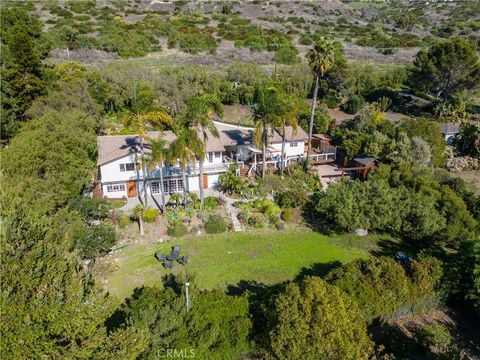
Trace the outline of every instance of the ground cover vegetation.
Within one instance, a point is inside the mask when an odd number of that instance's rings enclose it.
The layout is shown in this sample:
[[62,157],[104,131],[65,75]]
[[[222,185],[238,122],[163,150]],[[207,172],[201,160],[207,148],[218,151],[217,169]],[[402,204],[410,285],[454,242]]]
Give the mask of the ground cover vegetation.
[[[375,342],[368,328],[390,317],[419,312],[453,301],[479,315],[479,199],[463,181],[443,170],[445,145],[436,118],[451,118],[449,112],[435,113],[433,104],[439,96],[446,107],[464,105],[466,115],[462,131],[452,144],[460,154],[478,156],[475,127],[470,127],[471,103],[460,95],[478,87],[477,57],[469,40],[448,39],[421,52],[411,66],[379,74],[366,66],[364,72],[346,62],[340,45],[327,46],[329,56],[319,56],[312,66],[297,64],[283,67],[272,77],[259,66],[237,64],[214,70],[201,66],[165,68],[153,72],[113,65],[97,68],[70,62],[45,67],[41,61],[49,47],[43,39],[69,33],[55,27],[61,19],[76,18],[88,31],[89,23],[80,15],[91,12],[100,18],[99,43],[114,48],[123,57],[159,49],[145,29],[146,24],[182,48],[194,53],[193,44],[211,50],[214,40],[207,26],[198,32],[191,25],[205,23],[204,17],[180,15],[167,21],[154,14],[133,25],[115,17],[110,8],[97,10],[87,3],[68,2],[68,8],[51,3],[44,4],[60,18],[47,34],[42,33],[37,19],[19,9],[2,9],[2,140],[8,145],[2,151],[1,353],[4,358],[46,357],[59,358],[156,358],[165,347],[192,350],[201,358],[238,358],[242,356],[295,359],[340,357],[347,359],[371,358],[376,353],[392,354],[396,351],[389,343]],[[165,216],[175,237],[198,230],[186,225],[196,215],[210,235],[205,238],[186,238],[177,241],[192,254],[191,268],[198,277],[181,272],[159,279],[165,273],[153,257],[154,251],[166,251],[171,244],[124,247],[120,271],[112,272],[109,284],[113,297],[93,277],[90,265],[101,261],[115,246],[119,234],[112,224],[122,226],[131,220],[124,214],[119,215],[112,204],[83,197],[90,189],[96,161],[96,134],[136,133],[162,115],[164,129],[172,129],[179,136],[172,147],[183,168],[192,159],[204,157],[203,143],[186,142],[210,124],[193,122],[192,105],[206,94],[224,103],[256,105],[258,134],[265,133],[265,124],[283,127],[277,120],[283,116],[298,119],[301,127],[325,130],[348,160],[362,154],[374,157],[380,162],[365,181],[343,181],[322,190],[309,167],[287,166],[282,175],[266,173],[253,183],[237,180],[230,171],[221,180],[222,187],[233,195],[258,198],[237,203],[243,223],[254,228],[272,224],[271,233],[217,234],[229,228],[221,212],[222,200],[215,198],[202,199],[186,193],[171,198]],[[289,36],[256,27],[239,18],[225,20],[222,31],[240,46],[262,49],[267,39],[289,45]],[[431,105],[422,109],[422,116],[396,122],[387,120],[382,112],[397,105],[398,93],[386,90],[408,85],[420,72],[418,93]],[[339,127],[327,119],[327,110],[299,106],[312,91],[316,79],[319,102],[330,108],[345,105],[356,116]],[[435,58],[446,50],[455,58],[460,50],[466,52],[463,65],[468,67],[451,87],[441,83],[446,70]],[[446,332],[439,328],[427,328],[417,337],[427,355],[433,346],[448,354],[453,345]],[[143,222],[155,221],[161,215],[153,209],[140,207],[130,214],[142,232]],[[390,256],[400,248],[414,257],[410,265],[396,262]],[[190,310],[185,308],[185,280],[192,282]],[[374,233],[363,239],[347,233],[360,227]],[[315,231],[288,227],[291,220],[312,227]],[[294,62],[297,55],[292,49],[285,62]],[[136,54],[126,43],[139,44]],[[130,267],[144,269],[139,277]],[[280,105],[273,109],[264,99]],[[290,23],[303,24],[292,16]],[[218,248],[225,258],[219,261]],[[167,161],[160,156],[153,161]]]

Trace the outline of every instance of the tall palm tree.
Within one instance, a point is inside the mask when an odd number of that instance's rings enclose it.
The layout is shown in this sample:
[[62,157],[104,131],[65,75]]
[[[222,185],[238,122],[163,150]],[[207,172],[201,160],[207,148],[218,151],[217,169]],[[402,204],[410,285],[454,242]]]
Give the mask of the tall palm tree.
[[200,201],[202,208],[204,204],[204,180],[203,176],[204,170],[204,162],[206,154],[206,146],[208,139],[208,131],[215,137],[218,138],[219,134],[218,130],[210,117],[215,113],[218,117],[223,117],[223,106],[217,96],[210,94],[202,94],[192,99],[187,102],[187,109],[185,114],[185,118],[187,125],[197,128],[198,136],[202,139],[204,156],[199,158],[199,170],[200,176],[199,180],[200,194]]
[[309,126],[308,141],[307,164],[308,166],[310,159],[311,142],[312,136],[314,119],[317,99],[319,86],[319,81],[325,74],[329,70],[333,67],[335,59],[335,49],[331,43],[325,40],[318,40],[309,51],[307,55],[310,67],[311,67],[315,74],[315,84],[313,93],[312,106]]
[[151,140],[151,154],[147,158],[147,163],[150,170],[158,166],[160,169],[160,185],[162,205],[162,212],[164,212],[166,208],[166,202],[163,184],[164,183],[163,172],[165,165],[170,159],[170,154],[167,141],[163,138],[159,138]]
[[254,137],[254,141],[257,146],[262,148],[262,178],[265,178],[266,168],[266,158],[268,143],[268,129],[271,124],[272,126],[272,118],[277,110],[276,106],[278,101],[278,90],[272,86],[262,86],[256,90],[254,110],[254,118],[255,124]]
[[176,138],[172,143],[170,147],[170,155],[171,159],[176,159],[180,165],[182,171],[184,204],[186,209],[188,207],[187,200],[187,186],[188,182],[187,175],[187,170],[188,164],[195,164],[196,157],[205,157],[202,144],[195,129],[181,127],[175,130]]
[[298,115],[298,102],[293,98],[283,93],[279,93],[276,110],[272,115],[272,123],[275,128],[279,128],[282,136],[281,159],[281,163],[280,170],[282,177],[284,173],[285,156],[286,136],[286,127],[289,126],[292,128],[292,136],[296,135],[298,127],[298,123],[297,119]]
[[146,140],[148,140],[148,130],[158,130],[162,131],[166,126],[173,126],[173,120],[165,107],[157,105],[151,111],[144,113],[128,113],[124,115],[123,123],[125,127],[134,131],[138,134],[142,159],[141,164],[143,179],[144,205],[146,208],[147,204],[147,179],[145,165],[145,156],[144,145]]

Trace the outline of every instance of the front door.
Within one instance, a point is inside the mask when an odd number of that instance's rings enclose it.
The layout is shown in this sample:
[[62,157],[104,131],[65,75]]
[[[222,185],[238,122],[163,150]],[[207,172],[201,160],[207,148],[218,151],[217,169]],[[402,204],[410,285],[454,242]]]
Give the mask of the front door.
[[208,187],[208,175],[204,174],[203,177],[203,181],[204,189],[207,189]]
[[137,197],[137,193],[136,182],[135,180],[131,181],[127,181],[127,184],[128,198],[133,198]]

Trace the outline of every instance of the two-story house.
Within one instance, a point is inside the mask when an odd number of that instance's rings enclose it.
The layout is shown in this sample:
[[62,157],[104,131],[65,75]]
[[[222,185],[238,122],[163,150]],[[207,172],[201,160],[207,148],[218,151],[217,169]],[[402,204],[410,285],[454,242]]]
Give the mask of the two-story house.
[[[163,191],[167,194],[182,192],[185,185],[187,191],[194,191],[199,190],[199,162],[189,164],[186,169],[186,184],[184,179],[181,167],[177,164],[166,164],[162,167],[158,166],[152,169],[142,168],[141,163],[141,152],[139,139],[138,135],[114,135],[112,136],[99,136],[97,140],[98,146],[98,177],[103,197],[112,199],[119,198],[129,198],[142,197],[144,193],[144,170],[146,178],[146,190],[148,195],[157,195]],[[224,161],[224,155],[225,149],[220,139],[210,136],[206,146],[206,157],[204,161],[204,189],[217,185],[219,176],[228,170],[228,163]],[[175,138],[175,134],[170,131],[164,131],[163,136],[167,142],[172,142]],[[150,132],[149,137],[153,139],[160,136],[160,132]],[[144,144],[144,153],[148,154],[150,150],[149,144]],[[160,171],[162,171],[164,179],[163,184],[160,183]]]

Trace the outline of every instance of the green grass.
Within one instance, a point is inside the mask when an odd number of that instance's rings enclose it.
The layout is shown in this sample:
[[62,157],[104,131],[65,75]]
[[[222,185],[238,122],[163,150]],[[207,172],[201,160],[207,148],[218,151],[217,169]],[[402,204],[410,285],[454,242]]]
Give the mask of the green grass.
[[235,285],[241,280],[252,280],[267,284],[293,279],[303,271],[315,265],[315,269],[322,271],[330,268],[333,263],[345,263],[357,258],[369,257],[369,251],[378,249],[378,243],[383,240],[390,241],[385,236],[373,235],[362,237],[351,235],[323,235],[304,228],[297,228],[283,231],[244,232],[205,236],[200,238],[189,237],[162,244],[142,244],[128,246],[111,255],[115,258],[118,268],[108,275],[107,290],[120,300],[130,295],[135,287],[160,284],[162,276],[168,273],[154,257],[155,252],[168,253],[173,245],[180,245],[182,254],[189,255],[190,261],[185,267],[175,262],[172,274],[184,271],[196,274],[197,285],[203,288],[225,288],[228,284]]

